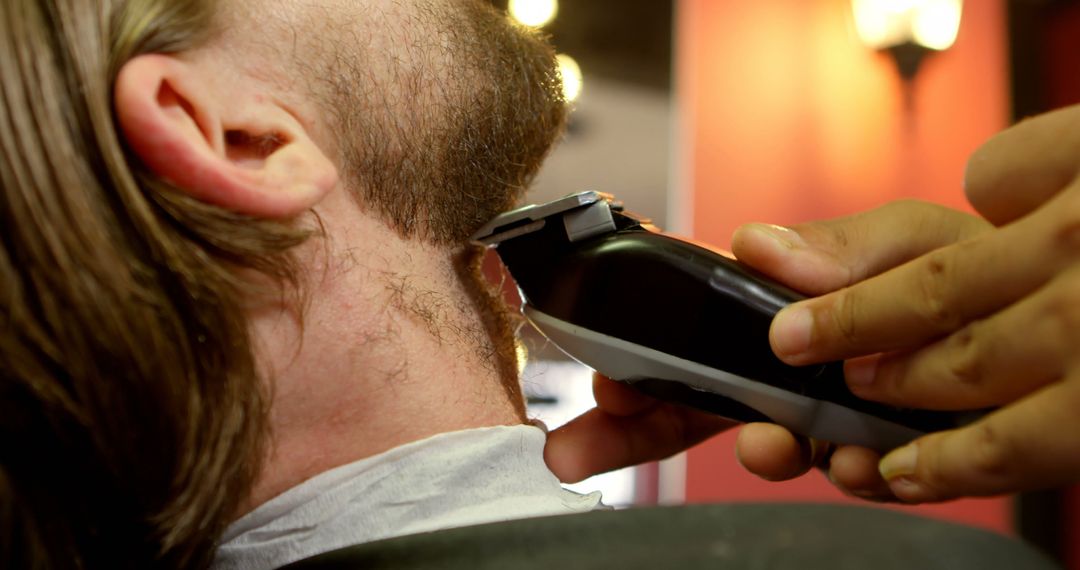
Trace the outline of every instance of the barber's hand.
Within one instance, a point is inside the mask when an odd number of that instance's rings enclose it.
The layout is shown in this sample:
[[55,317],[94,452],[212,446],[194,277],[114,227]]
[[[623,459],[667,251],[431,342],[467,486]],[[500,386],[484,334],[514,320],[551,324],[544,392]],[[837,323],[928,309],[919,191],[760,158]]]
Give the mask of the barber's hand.
[[[597,407],[550,433],[545,450],[545,459],[550,469],[564,482],[577,482],[590,476],[620,468],[669,457],[735,425],[735,423],[717,416],[679,405],[661,402],[628,386],[597,375],[594,379],[594,391]],[[740,454],[740,460],[748,470],[766,479],[775,480],[790,478],[805,472],[814,462],[814,453],[824,450],[797,439],[778,426],[765,426],[752,441],[746,455]]]
[[[900,264],[923,253],[988,229],[990,225],[977,218],[928,203],[899,202],[864,214],[833,221],[811,223],[789,229],[758,225],[746,226],[737,233],[733,248],[741,260],[797,289],[814,295],[833,291]],[[596,474],[669,457],[735,425],[732,421],[686,407],[659,401],[628,386],[596,374],[593,385],[596,407],[549,434],[544,456],[549,467],[564,482],[576,482]],[[830,449],[822,442],[810,441],[773,424],[749,424],[742,429],[735,451],[745,469],[763,478],[776,481],[796,477],[822,463]],[[831,454],[830,478],[844,491],[865,498],[885,499],[891,496],[876,467],[879,457],[870,450],[842,446]],[[910,240],[895,239],[917,226]]]
[[[900,264],[930,250],[987,229],[990,225],[974,217],[925,203],[903,202],[845,219],[796,226],[795,230],[756,225],[745,227],[736,234],[734,250],[741,260],[807,294],[820,294],[833,291]],[[564,482],[576,482],[593,475],[674,455],[736,424],[717,416],[675,404],[661,402],[630,387],[597,375],[593,384],[596,407],[549,434],[545,452],[546,464]],[[743,427],[735,450],[741,464],[749,471],[767,480],[783,480],[797,477],[824,460],[829,449],[822,443],[807,440],[773,424],[753,424]],[[888,496],[888,489],[876,471],[877,455],[868,450],[849,447],[835,450],[832,455],[830,476],[841,489],[861,497],[874,498]],[[907,234],[913,226],[918,228],[909,240],[897,240],[895,236]]]
[[937,501],[964,495],[987,495],[1067,483],[1080,478],[1080,247],[1080,106],[1029,120],[995,137],[973,156],[967,172],[967,193],[973,204],[997,229],[975,218],[918,203],[899,203],[845,220],[800,226],[789,232],[763,226],[744,227],[736,236],[735,253],[743,260],[799,290],[823,296],[790,306],[777,316],[770,335],[774,350],[786,362],[799,365],[846,358],[848,386],[859,396],[903,407],[956,410],[1001,406],[1000,410],[965,428],[929,435],[886,456],[879,466],[888,488],[873,474],[874,455],[866,450],[842,448],[832,457],[832,480],[855,494],[896,497],[907,502]]
[[595,375],[593,385],[596,407],[548,434],[545,450],[545,461],[554,474],[563,482],[577,482],[593,475],[637,464],[667,458],[735,425],[731,421],[689,408],[659,401],[632,388],[599,375]]
[[[803,224],[789,228],[753,224],[740,228],[734,236],[733,251],[741,261],[806,294],[816,296],[839,290],[901,265],[926,253],[990,231],[991,225],[976,217],[925,202],[900,201],[867,212],[835,220]],[[825,467],[832,482],[847,494],[880,501],[894,498],[878,471],[879,455],[872,450],[850,446],[840,446],[833,451]],[[775,441],[786,435],[793,441],[800,440],[780,427],[772,424],[749,424],[741,430],[736,449],[744,465],[748,457],[756,459],[770,453]],[[774,480],[791,478],[805,472],[810,466],[805,455],[798,457],[789,454],[773,460],[785,466],[776,468],[775,473],[787,470],[788,476],[765,478]],[[810,462],[822,457],[818,454]]]

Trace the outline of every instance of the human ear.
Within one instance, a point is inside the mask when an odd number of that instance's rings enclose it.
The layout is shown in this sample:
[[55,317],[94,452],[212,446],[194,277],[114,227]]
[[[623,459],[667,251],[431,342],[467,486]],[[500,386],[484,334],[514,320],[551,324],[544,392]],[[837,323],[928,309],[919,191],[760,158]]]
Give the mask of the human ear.
[[289,218],[304,212],[318,202],[337,182],[337,169],[310,137],[303,123],[285,107],[252,86],[221,76],[228,71],[187,61],[169,55],[149,54],[135,57],[122,67],[115,85],[116,116],[129,147],[149,169],[195,199],[243,214],[261,218]]

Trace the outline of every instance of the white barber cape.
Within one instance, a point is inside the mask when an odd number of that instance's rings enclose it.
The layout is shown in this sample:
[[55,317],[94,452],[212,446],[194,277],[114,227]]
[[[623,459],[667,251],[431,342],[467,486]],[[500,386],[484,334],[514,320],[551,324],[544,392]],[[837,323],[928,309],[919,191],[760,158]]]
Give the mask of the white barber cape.
[[250,570],[274,568],[343,547],[393,537],[448,528],[533,517],[579,513],[603,507],[599,491],[584,496],[564,489],[542,460],[546,434],[530,424],[473,429],[436,435],[320,474],[270,500],[227,527],[213,561],[212,570]]

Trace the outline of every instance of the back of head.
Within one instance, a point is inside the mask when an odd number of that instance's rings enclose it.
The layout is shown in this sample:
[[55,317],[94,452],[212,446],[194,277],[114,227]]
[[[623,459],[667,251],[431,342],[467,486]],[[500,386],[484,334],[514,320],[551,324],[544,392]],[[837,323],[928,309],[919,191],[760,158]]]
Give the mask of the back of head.
[[263,450],[267,396],[257,377],[238,293],[237,269],[252,268],[279,278],[289,278],[290,264],[285,252],[303,236],[277,224],[247,220],[184,197],[141,167],[124,146],[115,126],[111,89],[121,64],[140,53],[182,51],[209,40],[214,32],[210,0],[6,0],[0,4],[0,567],[186,567],[206,564],[220,532],[250,485]]

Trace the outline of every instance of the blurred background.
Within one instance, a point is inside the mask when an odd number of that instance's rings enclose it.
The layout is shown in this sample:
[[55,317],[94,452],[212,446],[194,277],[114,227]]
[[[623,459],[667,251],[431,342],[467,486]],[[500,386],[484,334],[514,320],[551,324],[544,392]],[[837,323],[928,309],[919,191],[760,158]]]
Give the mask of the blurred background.
[[[651,217],[660,227],[726,248],[734,228],[751,220],[783,224],[848,214],[901,198],[919,198],[966,210],[961,183],[967,156],[992,134],[1029,115],[1080,102],[1080,0],[520,0],[493,0],[513,18],[549,33],[559,53],[566,86],[574,109],[568,131],[538,177],[530,202],[543,202],[581,189],[614,193],[629,209]],[[787,483],[765,483],[743,472],[733,456],[734,432],[716,438],[672,460],[593,478],[574,488],[604,491],[607,503],[618,505],[719,501],[857,502],[840,495],[818,472]],[[1011,497],[960,501],[916,508],[888,506],[1027,538],[1069,568],[1080,570],[1080,490],[1071,488]],[[526,332],[524,377],[532,414],[553,428],[592,406],[590,372]]]

